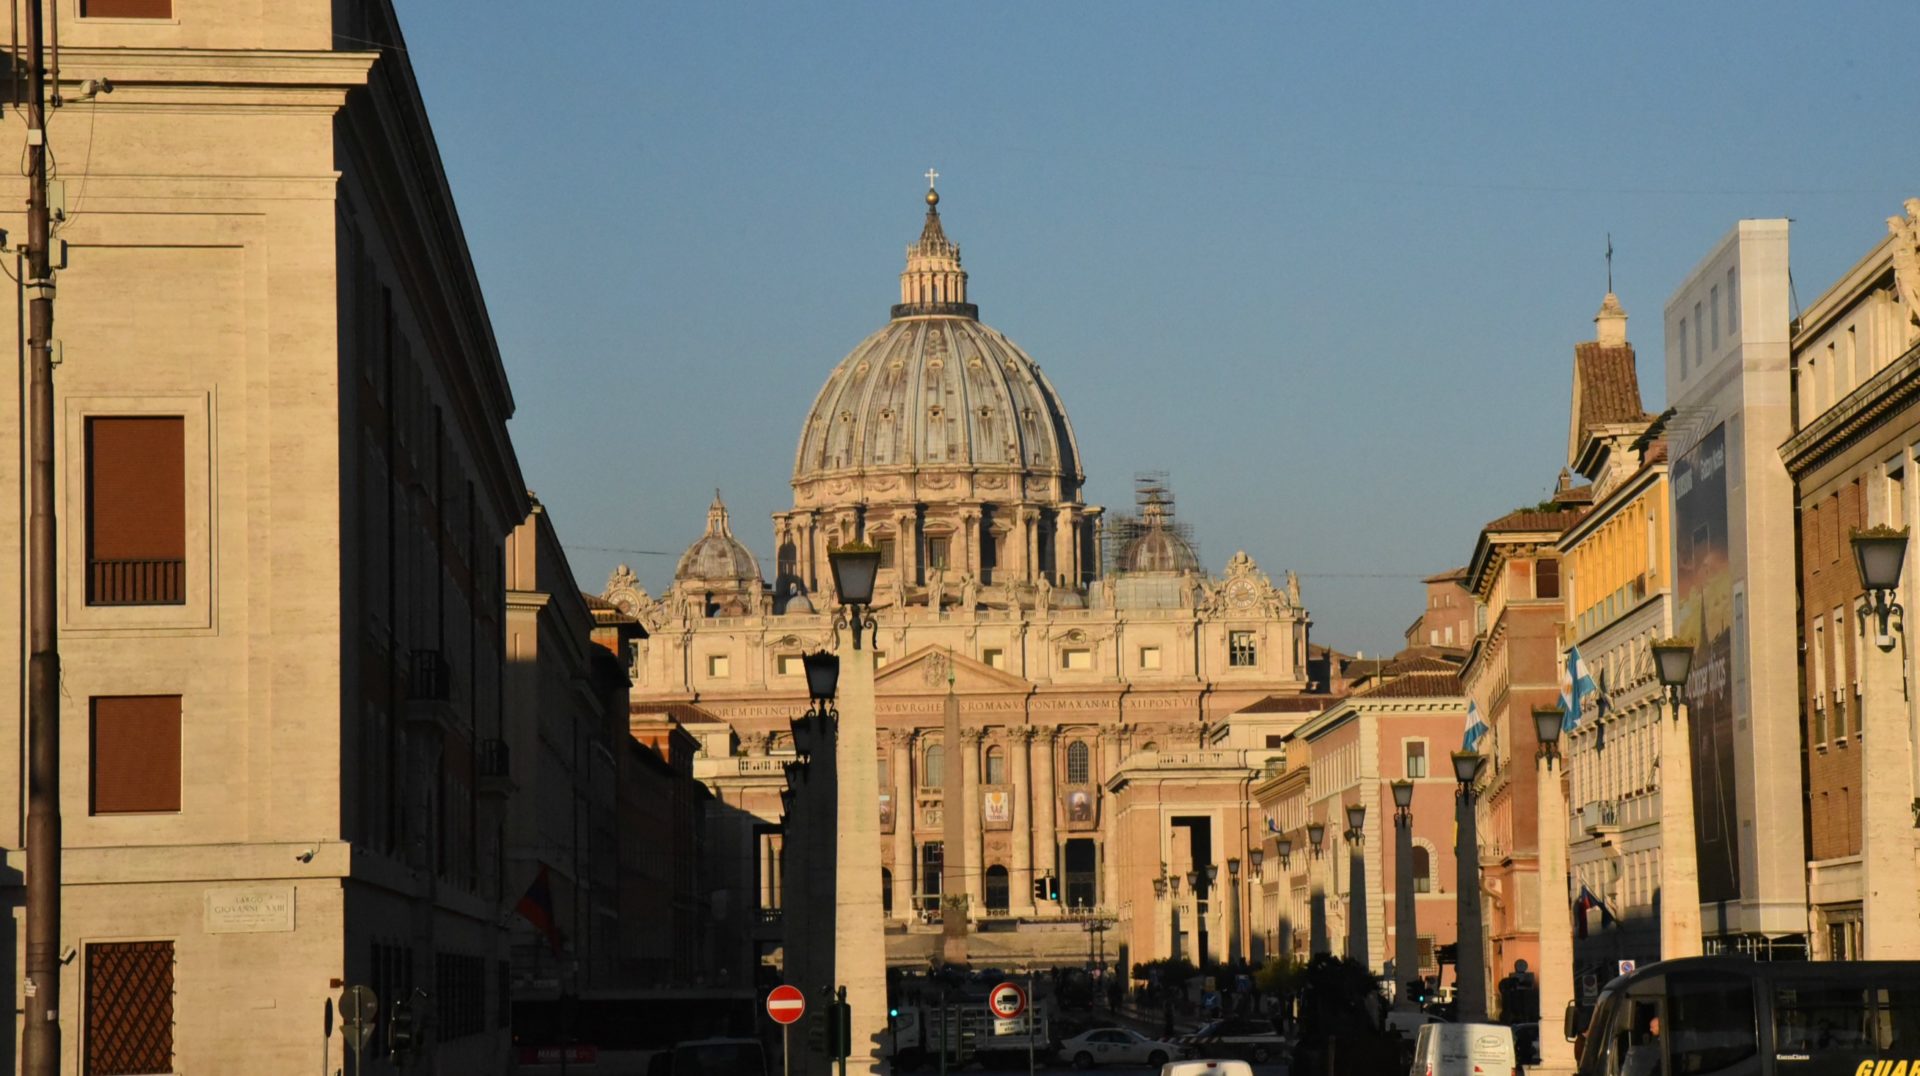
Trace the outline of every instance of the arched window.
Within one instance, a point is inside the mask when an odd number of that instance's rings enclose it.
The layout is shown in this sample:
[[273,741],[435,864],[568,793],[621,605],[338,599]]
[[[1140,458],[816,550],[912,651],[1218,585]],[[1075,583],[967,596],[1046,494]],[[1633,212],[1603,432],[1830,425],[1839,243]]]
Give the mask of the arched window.
[[989,747],[986,754],[985,771],[985,783],[989,785],[998,785],[1006,783],[1006,757],[1004,749],[997,745]]
[[892,879],[890,869],[882,867],[882,883],[883,891],[882,895],[883,911],[890,916],[893,910],[892,887]]
[[994,865],[986,870],[984,898],[987,914],[1005,914],[1009,907],[1009,880],[1007,868],[1000,865]]
[[1429,850],[1423,846],[1415,845],[1412,850],[1412,864],[1413,888],[1416,893],[1426,893],[1430,891],[1430,880],[1431,868]]
[[929,746],[924,753],[924,763],[921,775],[921,787],[929,789],[941,789],[944,767],[944,754],[942,746],[937,743]]
[[1085,741],[1074,741],[1067,746],[1067,782],[1071,784],[1084,784],[1090,781],[1090,751]]

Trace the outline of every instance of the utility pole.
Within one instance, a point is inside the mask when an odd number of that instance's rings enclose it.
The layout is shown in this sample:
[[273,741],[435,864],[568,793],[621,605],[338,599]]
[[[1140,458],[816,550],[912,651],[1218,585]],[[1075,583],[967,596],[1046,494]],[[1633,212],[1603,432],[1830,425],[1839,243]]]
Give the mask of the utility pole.
[[29,737],[25,931],[26,935],[22,1071],[25,1076],[58,1076],[61,1061],[60,972],[62,837],[59,774],[60,753],[59,664],[56,631],[56,532],[54,490],[54,409],[51,360],[54,288],[52,277],[45,104],[45,10],[41,0],[26,3],[29,64],[27,112],[28,236],[26,291],[28,295],[30,451],[29,590],[30,594]]

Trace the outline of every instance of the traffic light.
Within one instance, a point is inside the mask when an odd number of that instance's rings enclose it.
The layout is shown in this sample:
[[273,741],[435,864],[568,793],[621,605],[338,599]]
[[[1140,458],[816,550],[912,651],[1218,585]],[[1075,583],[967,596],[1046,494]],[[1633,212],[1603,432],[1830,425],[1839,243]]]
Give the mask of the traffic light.
[[846,999],[846,987],[840,987],[827,1004],[825,1017],[826,1045],[828,1058],[841,1061],[850,1055],[852,1034],[850,1015],[851,1008]]
[[1443,943],[1437,946],[1436,957],[1437,964],[1444,965],[1457,965],[1458,943]]
[[1049,899],[1047,881],[1046,876],[1034,877],[1032,884],[1033,898],[1037,901]]
[[404,1066],[410,1058],[415,1045],[415,1021],[410,998],[402,998],[394,1003],[391,1019],[388,1025],[388,1047],[396,1066]]
[[1047,895],[1046,899],[1057,903],[1060,899],[1060,895],[1058,881],[1057,877],[1050,875],[1046,877],[1047,891]]

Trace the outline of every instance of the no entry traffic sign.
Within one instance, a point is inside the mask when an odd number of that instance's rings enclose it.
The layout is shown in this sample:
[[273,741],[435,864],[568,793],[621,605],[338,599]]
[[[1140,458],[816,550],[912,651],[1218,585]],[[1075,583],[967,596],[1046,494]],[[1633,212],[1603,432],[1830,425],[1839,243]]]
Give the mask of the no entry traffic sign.
[[1024,1012],[1027,1005],[1027,996],[1019,986],[1012,982],[1003,982],[993,987],[988,996],[988,1006],[991,1014],[997,1018],[1007,1020],[1014,1019]]
[[773,989],[767,999],[765,1005],[768,1014],[777,1024],[790,1025],[800,1020],[804,1015],[806,1006],[803,992],[790,985],[782,985]]

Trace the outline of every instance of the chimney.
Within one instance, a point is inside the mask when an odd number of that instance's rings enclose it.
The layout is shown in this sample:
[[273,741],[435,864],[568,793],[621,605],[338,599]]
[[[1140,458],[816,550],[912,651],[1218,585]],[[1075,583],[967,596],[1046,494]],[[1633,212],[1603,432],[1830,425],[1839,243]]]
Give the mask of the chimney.
[[1621,347],[1627,344],[1626,326],[1627,315],[1616,295],[1609,291],[1594,319],[1596,326],[1596,340],[1602,347]]

